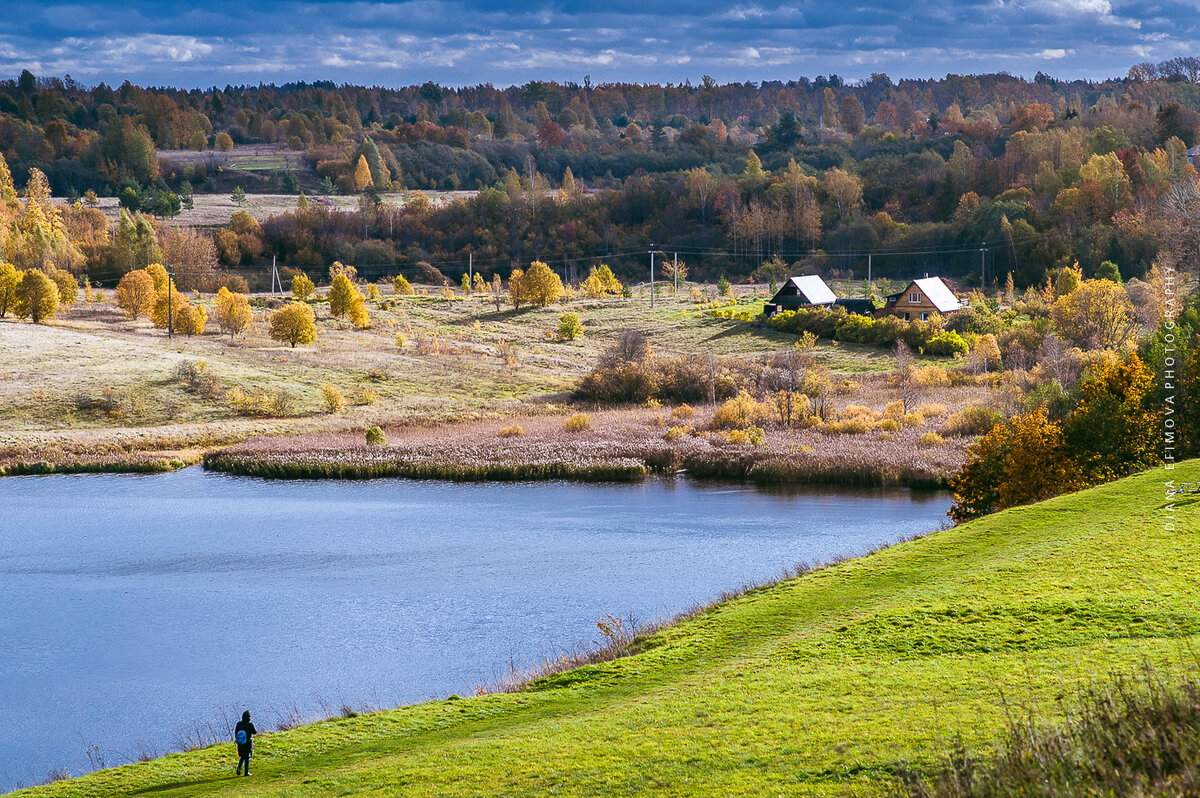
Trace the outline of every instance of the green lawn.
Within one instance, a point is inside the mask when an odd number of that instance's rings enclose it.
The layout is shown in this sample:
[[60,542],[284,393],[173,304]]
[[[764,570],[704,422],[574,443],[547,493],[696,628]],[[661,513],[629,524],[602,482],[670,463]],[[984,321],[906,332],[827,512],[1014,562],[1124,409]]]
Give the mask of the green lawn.
[[1200,460],[1167,473],[1160,470],[1030,507],[1019,508],[747,594],[643,641],[636,655],[551,678],[527,693],[449,700],[317,724],[260,738],[252,779],[236,779],[231,743],[120,768],[30,791],[30,795],[80,796],[155,795],[315,796],[320,795],[778,795],[875,794],[897,767],[934,765],[955,738],[984,746],[997,735],[1008,712],[1052,713],[1074,685],[1150,664],[1167,672],[1197,664],[1192,648],[1200,631],[1198,495],[1176,500],[1175,531],[1165,531],[1164,479],[1200,481]]

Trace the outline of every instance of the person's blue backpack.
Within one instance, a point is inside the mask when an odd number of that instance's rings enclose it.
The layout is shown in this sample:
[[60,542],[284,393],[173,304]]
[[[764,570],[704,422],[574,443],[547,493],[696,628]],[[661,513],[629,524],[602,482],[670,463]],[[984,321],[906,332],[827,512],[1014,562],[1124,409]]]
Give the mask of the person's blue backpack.
[[246,744],[248,741],[248,737],[246,729],[240,729],[236,731],[235,739],[237,744],[242,745]]

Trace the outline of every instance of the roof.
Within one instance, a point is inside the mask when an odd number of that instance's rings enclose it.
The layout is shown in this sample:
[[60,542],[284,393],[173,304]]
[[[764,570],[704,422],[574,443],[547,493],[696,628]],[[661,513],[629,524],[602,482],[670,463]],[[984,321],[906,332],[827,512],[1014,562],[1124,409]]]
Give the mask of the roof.
[[820,276],[816,275],[805,275],[790,278],[789,282],[793,285],[808,302],[815,305],[835,303],[837,298]]
[[940,277],[930,277],[912,281],[941,313],[946,313],[964,308],[961,302]]

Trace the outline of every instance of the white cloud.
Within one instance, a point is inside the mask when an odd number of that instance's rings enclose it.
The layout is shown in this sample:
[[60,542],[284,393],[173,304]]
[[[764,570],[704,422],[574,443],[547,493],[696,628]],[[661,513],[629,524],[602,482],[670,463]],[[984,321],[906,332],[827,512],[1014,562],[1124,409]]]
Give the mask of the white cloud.
[[1069,50],[1058,48],[1051,49],[1044,49],[1038,53],[1034,57],[1046,59],[1060,59],[1064,58],[1069,54],[1073,54],[1074,50]]

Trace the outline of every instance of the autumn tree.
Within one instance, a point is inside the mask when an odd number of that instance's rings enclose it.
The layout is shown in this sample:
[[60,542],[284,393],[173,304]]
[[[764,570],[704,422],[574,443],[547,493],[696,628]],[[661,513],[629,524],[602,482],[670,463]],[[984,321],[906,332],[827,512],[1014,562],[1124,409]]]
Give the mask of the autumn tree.
[[1156,377],[1136,353],[1114,364],[1102,363],[1095,365],[1080,383],[1078,404],[1063,424],[1063,435],[1083,479],[1088,484],[1107,482],[1161,463],[1158,449],[1162,432],[1161,416],[1157,409],[1151,407],[1149,401]]
[[825,174],[823,188],[829,198],[837,206],[839,218],[862,203],[862,183],[857,177],[837,167],[831,167]]
[[231,292],[227,287],[222,287],[218,292],[215,298],[215,308],[217,319],[222,331],[229,334],[232,342],[235,335],[244,332],[249,326],[252,320],[252,311],[247,298],[244,294]]
[[353,186],[356,192],[364,191],[368,186],[372,185],[372,179],[371,170],[364,155],[360,155],[358,159],[354,174]]
[[0,262],[0,318],[4,318],[9,310],[14,310],[17,302],[17,290],[23,273],[19,271],[10,263]]
[[37,269],[30,269],[23,273],[17,287],[16,295],[17,301],[16,308],[18,316],[22,318],[28,317],[34,323],[39,323],[56,315],[59,305],[58,289],[52,280],[43,272]]
[[175,329],[189,337],[203,334],[207,321],[207,312],[203,306],[188,303],[180,307],[175,318]]
[[293,276],[291,284],[291,289],[295,299],[303,301],[311,298],[315,291],[315,286],[312,280],[303,272],[299,272]]
[[511,273],[508,283],[508,292],[509,300],[515,309],[519,310],[521,305],[529,301],[524,290],[523,283],[524,271],[519,268],[514,268]]
[[156,294],[154,281],[152,277],[147,271],[140,269],[129,272],[122,277],[118,284],[116,292],[116,300],[119,308],[131,319],[149,316],[154,304]]
[[345,274],[337,274],[333,279],[329,293],[330,314],[336,318],[342,318],[348,313],[358,293],[356,288]]
[[1085,280],[1074,290],[1056,300],[1051,309],[1051,316],[1058,333],[1084,349],[1093,348],[1117,349],[1132,340],[1138,329],[1136,314],[1123,286],[1107,280]]
[[1019,415],[995,427],[981,439],[967,447],[967,462],[951,480],[954,502],[949,514],[958,523],[1006,508],[1038,501],[1083,487],[1083,482],[1071,458],[1060,425],[1048,419],[1045,405],[1033,411]]
[[525,300],[540,307],[544,307],[552,302],[557,301],[563,292],[563,286],[560,278],[546,263],[535,260],[521,278],[520,284]]
[[214,149],[218,151],[227,152],[233,150],[234,144],[232,139],[227,132],[222,131],[217,134],[214,141]]
[[397,275],[393,281],[393,285],[395,293],[400,296],[413,296],[415,292],[409,281],[402,275]]
[[853,137],[857,137],[864,127],[865,121],[865,110],[859,99],[854,94],[847,94],[840,99],[839,106],[839,115],[841,127]]
[[293,348],[298,344],[308,344],[314,342],[317,337],[317,332],[314,313],[308,304],[299,302],[291,302],[271,315],[269,334],[273,340],[289,343]]
[[370,320],[368,309],[363,295],[356,289],[347,310],[347,314],[350,321],[357,329],[367,329],[372,326]]

